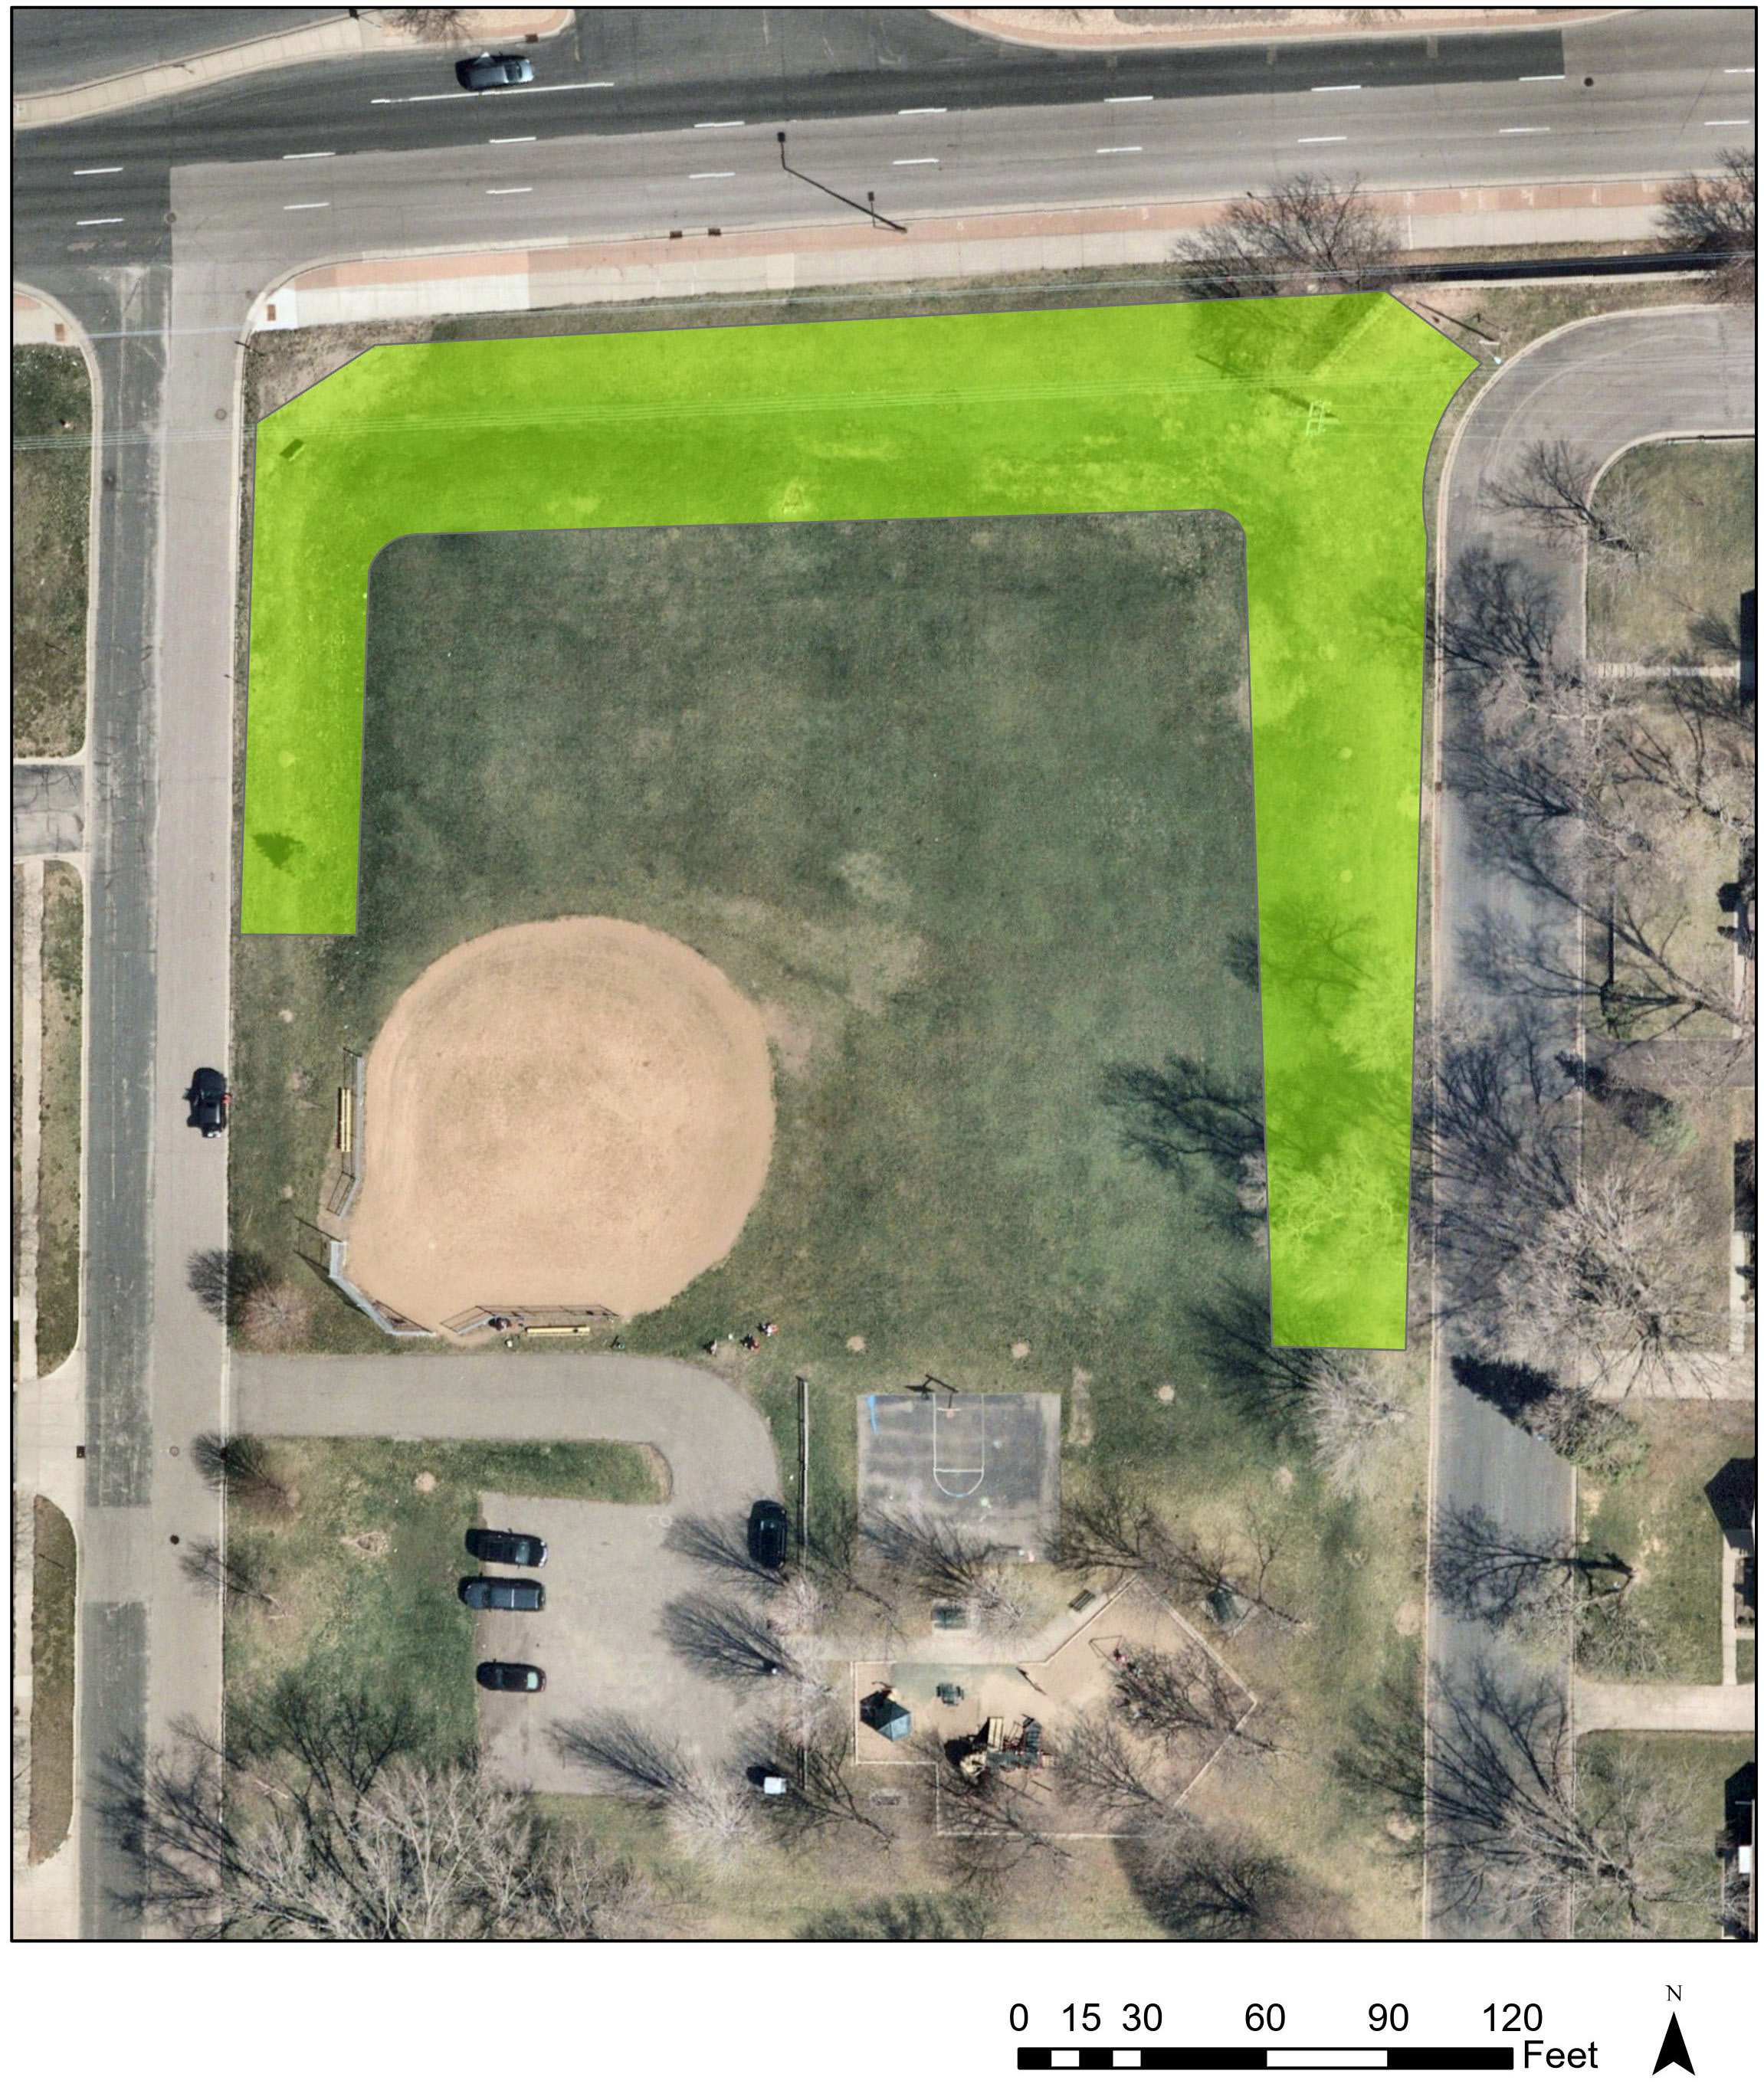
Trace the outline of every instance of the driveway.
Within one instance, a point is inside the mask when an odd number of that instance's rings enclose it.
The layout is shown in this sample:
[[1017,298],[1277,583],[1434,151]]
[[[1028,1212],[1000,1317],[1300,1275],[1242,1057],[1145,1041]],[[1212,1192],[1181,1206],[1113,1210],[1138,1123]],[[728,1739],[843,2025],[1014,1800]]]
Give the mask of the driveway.
[[648,1356],[493,1354],[375,1357],[234,1357],[234,1427],[264,1436],[377,1436],[403,1440],[604,1440],[650,1444],[672,1473],[668,1500],[659,1508],[486,1495],[487,1520],[542,1534],[549,1544],[546,1609],[538,1615],[486,1615],[478,1624],[478,1657],[530,1660],[547,1669],[548,1688],[541,1701],[486,1696],[481,1699],[481,1743],[486,1766],[515,1785],[558,1793],[592,1788],[587,1775],[560,1759],[549,1740],[553,1722],[623,1714],[711,1761],[727,1753],[730,1735],[758,1706],[727,1682],[707,1677],[681,1660],[667,1642],[662,1612],[679,1597],[740,1593],[668,1544],[679,1519],[700,1517],[732,1527],[758,1498],[779,1496],[779,1470],[767,1425],[754,1405],[711,1371]]
[[[1544,539],[1481,507],[1487,483],[1511,471],[1530,443],[1565,437],[1603,463],[1638,441],[1672,434],[1749,433],[1755,428],[1753,316],[1750,310],[1702,305],[1590,320],[1550,336],[1510,363],[1484,389],[1463,421],[1446,475],[1439,545],[1442,621],[1452,615],[1451,573],[1474,547],[1518,561],[1554,589],[1561,610],[1561,650],[1571,656],[1584,647],[1584,565],[1578,547]],[[1449,1368],[1450,1329],[1439,1331],[1433,1351],[1434,1514],[1480,1507],[1514,1530],[1545,1540],[1573,1535],[1574,1491],[1572,1467],[1458,1385]],[[1435,834],[1433,973],[1435,1010],[1452,1007],[1492,1019],[1502,1005],[1464,962],[1464,938],[1484,912],[1568,939],[1573,921],[1474,851],[1448,753],[1442,753]],[[1483,1627],[1442,1612],[1429,1594],[1428,1645],[1436,1688],[1465,1680],[1480,1660],[1499,1668],[1514,1657],[1505,1642]],[[1574,1010],[1564,1007],[1560,1048],[1574,1049]],[[1450,746],[1450,689],[1442,698],[1441,745]],[[1572,1678],[1565,1656],[1558,1676],[1565,1696]],[[1430,1934],[1459,1932],[1430,1918]]]

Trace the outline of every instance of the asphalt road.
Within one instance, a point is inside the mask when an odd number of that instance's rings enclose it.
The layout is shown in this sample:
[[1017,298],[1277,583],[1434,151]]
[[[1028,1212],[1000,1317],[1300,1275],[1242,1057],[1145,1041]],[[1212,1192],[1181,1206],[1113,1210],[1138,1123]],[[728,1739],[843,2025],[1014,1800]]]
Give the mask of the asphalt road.
[[[200,1534],[214,1515],[182,1452],[225,1415],[224,1351],[184,1287],[188,1253],[224,1239],[224,1185],[216,1153],[186,1129],[176,1098],[195,1063],[225,1063],[228,945],[236,337],[254,294],[293,269],[322,258],[692,226],[818,223],[838,209],[778,170],[771,130],[788,120],[797,163],[833,186],[877,190],[883,207],[935,213],[1232,192],[1288,167],[1321,165],[1389,186],[1611,177],[1712,164],[1716,146],[1750,139],[1752,15],[1741,10],[1629,15],[1548,38],[1446,38],[1433,53],[1395,43],[1081,60],[993,44],[902,11],[715,11],[669,15],[665,42],[643,11],[587,17],[580,52],[547,46],[540,84],[570,91],[483,100],[455,94],[445,60],[420,54],[276,72],[105,120],[15,137],[15,278],[61,297],[87,329],[99,354],[106,457],[95,531],[99,564],[92,750],[87,1305],[88,1512],[83,1555],[82,1761],[87,1770],[189,1714],[211,1722],[218,1695],[218,1626],[179,1573],[171,1537]],[[84,1838],[85,1932],[105,1933],[113,1857],[92,1833]]]
[[[172,166],[218,162],[278,168],[284,194],[252,208],[310,211],[303,234],[315,258],[374,250],[430,175],[397,161],[427,151],[467,155],[504,190],[491,228],[500,239],[657,232],[716,222],[725,228],[823,220],[829,206],[777,172],[775,128],[829,125],[797,141],[804,169],[902,216],[1232,194],[1304,166],[1396,188],[1605,178],[1712,166],[1719,148],[1752,139],[1752,15],[1742,10],[1647,11],[1560,32],[1411,40],[1075,56],[992,43],[908,10],[595,14],[582,23],[579,60],[565,41],[545,49],[535,89],[476,97],[457,91],[446,58],[431,53],[293,68],[93,122],[19,134],[15,142],[15,237],[23,272],[37,274],[164,255]],[[431,243],[459,245],[467,229],[422,199]],[[614,185],[619,202],[580,216],[581,181]],[[442,190],[453,207],[471,198],[464,179]]]
[[210,52],[240,42],[343,16],[344,8],[293,7],[135,7],[20,6],[10,13],[12,92],[19,96],[78,85]]
[[[1570,658],[1584,649],[1584,565],[1578,548],[1544,538],[1481,506],[1488,482],[1510,472],[1529,443],[1565,437],[1602,462],[1639,439],[1672,433],[1741,433],[1755,429],[1755,316],[1748,308],[1707,307],[1591,320],[1549,338],[1504,368],[1467,415],[1454,456],[1442,522],[1442,617],[1453,614],[1452,570],[1472,547],[1518,561],[1553,590],[1562,611],[1561,648]],[[1449,1324],[1435,1361],[1435,1513],[1480,1508],[1514,1533],[1559,1541],[1573,1537],[1574,1493],[1571,1466],[1461,1387],[1450,1371]],[[1435,1005],[1492,1022],[1503,1002],[1467,959],[1467,938],[1484,914],[1556,937],[1572,953],[1574,924],[1475,849],[1447,754],[1436,844]],[[1436,1689],[1460,1689],[1479,1662],[1506,1671],[1516,1660],[1508,1642],[1430,1602],[1428,1641]],[[1574,1011],[1561,1007],[1558,1048],[1576,1049]],[[1442,1918],[1434,1906],[1432,1933],[1476,1933]],[[1565,1646],[1559,1677],[1565,1694],[1570,1679]],[[1451,746],[1450,715],[1442,719],[1444,745]]]

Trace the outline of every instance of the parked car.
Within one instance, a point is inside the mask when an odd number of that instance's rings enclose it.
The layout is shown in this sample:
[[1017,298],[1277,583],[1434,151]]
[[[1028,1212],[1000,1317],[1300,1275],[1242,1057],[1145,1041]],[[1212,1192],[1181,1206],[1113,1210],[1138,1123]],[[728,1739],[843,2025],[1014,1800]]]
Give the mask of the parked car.
[[536,1535],[506,1530],[473,1527],[467,1530],[464,1546],[470,1555],[481,1561],[527,1568],[541,1567],[547,1562],[548,1547],[545,1541]]
[[459,1597],[466,1606],[475,1610],[538,1611],[545,1607],[545,1588],[541,1582],[523,1578],[474,1577],[460,1580],[458,1589]]
[[486,52],[458,62],[455,69],[460,86],[470,92],[485,92],[530,83],[534,79],[532,62],[523,57],[510,54],[494,54]]
[[218,1137],[227,1128],[227,1111],[231,1100],[224,1073],[213,1068],[199,1067],[182,1098],[190,1104],[187,1125],[199,1129],[206,1139]]
[[476,1676],[478,1685],[489,1691],[517,1692],[536,1692],[545,1688],[546,1678],[543,1669],[527,1662],[486,1661],[477,1665]]
[[762,1500],[755,1503],[750,1514],[747,1536],[749,1557],[764,1570],[776,1571],[784,1564],[788,1549],[788,1522],[786,1509],[775,1501]]

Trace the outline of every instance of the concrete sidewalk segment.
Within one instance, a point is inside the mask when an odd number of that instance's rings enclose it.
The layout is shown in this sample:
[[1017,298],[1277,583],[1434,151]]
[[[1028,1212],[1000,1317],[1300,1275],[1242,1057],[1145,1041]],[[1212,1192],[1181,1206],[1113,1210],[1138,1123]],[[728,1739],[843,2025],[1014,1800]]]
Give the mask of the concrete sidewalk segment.
[[1634,1684],[1599,1683],[1577,1678],[1574,1691],[1574,1727],[1578,1736],[1595,1731],[1688,1731],[1744,1734],[1756,1731],[1755,1693],[1751,1685]]
[[[999,41],[1070,52],[1178,49],[1337,40],[1361,41],[1390,36],[1555,29],[1605,18],[1624,10],[1609,8],[1418,7],[1378,10],[1307,7],[1198,11],[1100,8],[933,8],[928,11],[952,25]],[[1190,23],[1162,18],[1190,13],[1237,17]]]
[[[681,294],[768,292],[845,284],[949,279],[1168,262],[1176,239],[1222,216],[1224,199],[917,220],[906,237],[839,225],[728,232],[340,261],[305,269],[264,292],[253,307],[253,328],[267,330],[491,311],[517,311]],[[1651,240],[1664,181],[1385,192],[1375,198],[1400,222],[1404,251],[1426,254],[1466,247],[1626,243]]]

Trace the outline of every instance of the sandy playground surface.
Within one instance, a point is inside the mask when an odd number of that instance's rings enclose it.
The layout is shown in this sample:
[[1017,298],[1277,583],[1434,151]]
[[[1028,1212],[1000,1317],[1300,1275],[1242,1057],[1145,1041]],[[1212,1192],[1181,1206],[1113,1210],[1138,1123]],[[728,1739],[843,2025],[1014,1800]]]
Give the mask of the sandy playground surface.
[[433,965],[403,994],[373,1048],[367,1063],[362,1188],[348,1229],[348,1274],[375,1300],[431,1328],[472,1308],[600,1307],[626,1316],[659,1308],[731,1249],[766,1177],[775,1128],[770,1061],[762,1018],[721,971],[682,943],[646,927],[605,918],[579,918],[505,928],[459,946]]

